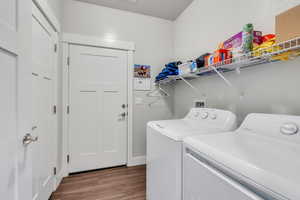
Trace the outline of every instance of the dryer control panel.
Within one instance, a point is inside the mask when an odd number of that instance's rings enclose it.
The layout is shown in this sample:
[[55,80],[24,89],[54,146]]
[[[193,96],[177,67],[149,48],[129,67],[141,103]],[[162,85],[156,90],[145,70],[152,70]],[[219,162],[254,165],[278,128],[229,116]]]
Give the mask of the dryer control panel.
[[207,108],[192,108],[185,118],[187,120],[194,120],[199,121],[199,123],[205,122],[204,123],[207,125],[215,126],[220,127],[232,126],[234,124],[235,127],[236,125],[236,118],[235,114],[229,111],[217,109]]
[[270,137],[275,137],[275,138],[289,141],[293,142],[300,143],[300,116],[285,115],[267,114],[257,113],[253,113],[248,115],[244,121],[239,129],[254,132],[258,134],[263,135]]

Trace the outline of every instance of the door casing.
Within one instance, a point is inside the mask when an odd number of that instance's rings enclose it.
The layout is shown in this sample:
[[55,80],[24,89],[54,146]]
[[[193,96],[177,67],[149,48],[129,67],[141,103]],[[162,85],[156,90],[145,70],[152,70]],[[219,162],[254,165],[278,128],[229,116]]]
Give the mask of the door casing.
[[69,148],[68,144],[69,138],[69,114],[68,116],[69,109],[69,79],[69,62],[71,62],[69,55],[69,48],[71,44],[104,48],[111,49],[115,49],[127,51],[128,60],[127,67],[128,72],[127,75],[128,84],[127,93],[128,110],[127,131],[127,165],[131,165],[133,158],[132,149],[133,115],[133,58],[135,49],[135,45],[133,42],[115,41],[107,40],[99,38],[80,35],[74,34],[64,33],[62,39],[63,65],[62,64],[63,87],[63,144],[63,164],[64,176],[68,176],[69,172],[68,166]]

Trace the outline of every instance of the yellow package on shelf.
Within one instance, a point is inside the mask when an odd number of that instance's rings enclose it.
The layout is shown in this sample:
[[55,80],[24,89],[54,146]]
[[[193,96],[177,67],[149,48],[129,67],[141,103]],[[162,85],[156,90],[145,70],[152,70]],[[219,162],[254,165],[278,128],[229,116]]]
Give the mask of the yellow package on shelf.
[[276,43],[275,39],[276,38],[272,39],[263,43],[260,45],[254,48],[253,47],[253,51],[252,56],[257,57],[261,56],[265,54],[271,53],[277,51],[281,49],[279,46],[274,46]]
[[296,58],[296,57],[300,56],[300,50],[298,49],[296,50],[291,50],[283,53],[277,54],[279,55],[272,56],[272,60],[277,60],[288,61],[288,60]]

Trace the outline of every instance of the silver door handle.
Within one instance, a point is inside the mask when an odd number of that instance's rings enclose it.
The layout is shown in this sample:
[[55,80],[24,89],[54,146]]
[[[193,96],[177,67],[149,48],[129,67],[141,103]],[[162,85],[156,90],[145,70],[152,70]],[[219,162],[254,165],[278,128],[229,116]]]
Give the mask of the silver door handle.
[[23,144],[25,147],[32,143],[33,142],[34,142],[38,141],[38,137],[36,137],[38,136],[34,137],[29,133],[25,135],[23,139]]

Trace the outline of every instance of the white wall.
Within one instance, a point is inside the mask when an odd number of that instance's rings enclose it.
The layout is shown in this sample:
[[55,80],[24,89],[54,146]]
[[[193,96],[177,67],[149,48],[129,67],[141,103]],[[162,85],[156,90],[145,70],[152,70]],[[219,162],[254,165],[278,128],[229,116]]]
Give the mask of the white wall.
[[[152,74],[153,76],[157,74],[165,64],[172,59],[173,53],[172,22],[166,20],[128,12],[94,5],[71,0],[64,0],[63,21],[63,31],[69,33],[74,33],[118,40],[135,42],[136,46],[136,51],[134,57],[135,64],[148,64],[153,67]],[[134,92],[135,97],[140,97],[144,99],[144,103],[141,105],[135,105],[134,108],[133,153],[134,156],[144,156],[146,152],[146,124],[148,120],[170,118],[172,115],[172,97],[167,101],[163,101],[151,107],[146,104],[154,100],[145,97],[146,92]]]
[[[179,117],[183,116],[191,106],[194,99],[206,99],[208,107],[212,107],[228,109],[237,113],[240,121],[250,112],[282,113],[293,114],[300,114],[300,93],[298,92],[300,68],[299,67],[300,61],[298,58],[296,61],[272,64],[262,65],[250,69],[243,69],[241,74],[237,75],[235,72],[225,73],[226,77],[233,82],[234,88],[227,87],[222,80],[216,75],[203,77],[191,82],[199,89],[200,95],[196,95],[183,83],[176,84],[174,104],[175,115]],[[196,57],[207,52],[211,52],[217,48],[218,44],[241,30],[244,24],[253,22],[256,30],[261,30],[265,33],[274,33],[274,15],[299,3],[299,1],[291,0],[228,0],[224,1],[214,0],[207,1],[201,0],[195,0],[174,23],[174,49],[175,57],[184,60]]]
[[62,10],[63,0],[45,0],[47,1],[49,5],[52,9],[55,15],[58,20],[61,20],[62,14]]

